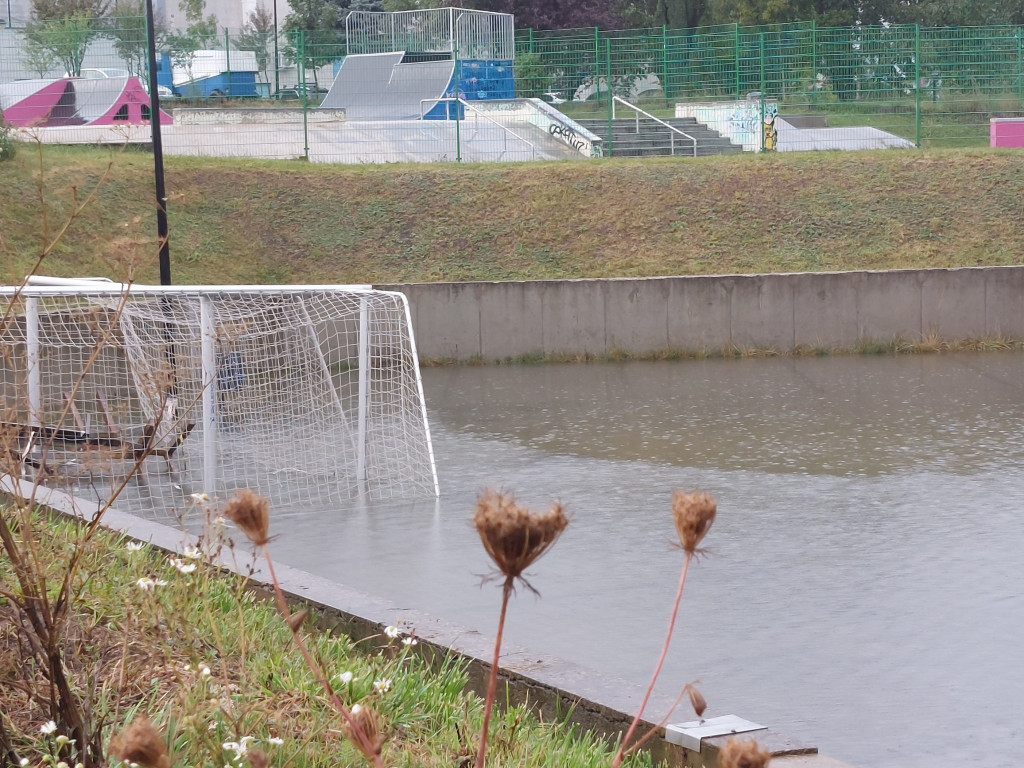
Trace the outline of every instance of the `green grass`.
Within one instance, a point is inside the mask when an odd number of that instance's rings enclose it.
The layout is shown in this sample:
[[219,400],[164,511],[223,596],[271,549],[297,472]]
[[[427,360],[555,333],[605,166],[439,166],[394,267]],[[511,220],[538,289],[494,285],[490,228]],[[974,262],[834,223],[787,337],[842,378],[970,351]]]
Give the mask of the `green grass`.
[[[83,546],[78,524],[34,516],[32,546],[26,544],[24,524],[13,529],[54,585],[60,585],[65,563],[76,548],[85,553],[68,631],[68,665],[80,690],[89,691],[92,715],[107,724],[106,739],[138,714],[147,715],[166,735],[173,748],[173,765],[219,766],[244,764],[226,744],[248,738],[270,756],[270,764],[308,768],[366,764],[343,735],[341,717],[325,703],[325,696],[292,644],[290,632],[272,604],[247,588],[243,578],[222,574],[201,559],[182,561],[197,566],[191,573],[180,573],[165,555],[147,547],[133,552],[118,535],[102,533]],[[303,627],[302,634],[345,704],[371,705],[378,713],[388,740],[383,750],[386,766],[450,767],[475,754],[481,726],[482,700],[466,689],[466,666],[458,658],[382,636],[357,643],[344,635],[325,631],[326,619],[313,614]],[[523,707],[511,706],[492,722],[490,766],[608,766],[612,755],[606,743],[563,722],[542,722]],[[23,692],[21,684],[0,687],[0,709],[19,752],[37,766],[54,747],[55,735],[41,735],[38,727],[52,715]],[[0,666],[5,681],[23,679],[13,639],[13,623],[0,624],[0,638],[8,641]],[[9,558],[0,559],[0,582],[13,584]],[[223,544],[230,530],[207,537],[207,552]],[[146,592],[136,584],[142,577],[166,582]],[[242,564],[248,561],[247,547],[233,553]],[[650,765],[649,756],[640,756],[631,765]],[[391,685],[382,692],[373,684],[387,680]],[[344,671],[353,674],[349,683],[340,679]]]
[[[178,283],[391,282],[538,279],[1008,265],[1024,263],[1024,156],[1020,152],[979,149],[796,153],[686,159],[611,159],[593,162],[467,165],[328,166],[296,162],[167,157],[167,182],[173,279]],[[112,163],[109,177],[42,266],[42,274],[123,276],[131,264],[137,281],[157,281],[152,158],[148,154],[89,148],[45,148],[42,153],[43,196],[35,190],[41,162],[33,147],[25,145],[14,159],[0,164],[0,249],[4,282],[23,278],[43,248],[44,211],[50,238],[68,217],[74,192],[82,199]]]

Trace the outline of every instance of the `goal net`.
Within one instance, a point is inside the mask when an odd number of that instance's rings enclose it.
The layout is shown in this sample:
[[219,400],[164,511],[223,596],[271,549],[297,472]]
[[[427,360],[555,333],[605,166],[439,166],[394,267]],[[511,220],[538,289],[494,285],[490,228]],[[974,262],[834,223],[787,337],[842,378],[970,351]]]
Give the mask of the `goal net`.
[[179,516],[203,493],[214,502],[245,486],[268,498],[276,510],[328,508],[356,498],[381,499],[435,496],[437,482],[408,307],[404,295],[361,287],[174,288],[132,287],[127,293],[118,285],[92,282],[58,286],[29,286],[19,293],[5,288],[5,319],[0,327],[0,386],[3,392],[2,469],[9,479],[61,488],[87,508],[116,499],[114,507]]

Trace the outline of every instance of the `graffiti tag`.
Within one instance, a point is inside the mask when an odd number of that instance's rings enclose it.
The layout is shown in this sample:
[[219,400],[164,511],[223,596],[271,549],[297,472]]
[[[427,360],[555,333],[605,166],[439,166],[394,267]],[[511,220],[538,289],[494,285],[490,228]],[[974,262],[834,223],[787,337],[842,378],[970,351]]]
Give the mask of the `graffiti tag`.
[[574,130],[559,124],[554,123],[549,126],[549,131],[551,135],[559,139],[574,149],[578,151],[586,147],[587,142],[579,137]]

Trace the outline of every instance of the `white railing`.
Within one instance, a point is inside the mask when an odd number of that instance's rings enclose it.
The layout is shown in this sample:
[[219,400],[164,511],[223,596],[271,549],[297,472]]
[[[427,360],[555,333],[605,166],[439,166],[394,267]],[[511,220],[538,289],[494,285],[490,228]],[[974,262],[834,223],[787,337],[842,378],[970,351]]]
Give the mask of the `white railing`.
[[671,154],[675,155],[675,135],[677,134],[686,138],[692,143],[693,156],[697,157],[697,139],[689,134],[675,127],[617,96],[613,96],[612,103],[612,119],[615,120],[615,106],[617,102],[634,111],[636,119],[636,131],[639,135],[640,127],[640,117],[641,115],[669,129],[670,145]]
[[[474,115],[475,120],[483,119],[502,130],[503,146],[502,151],[499,157],[503,157],[508,151],[508,135],[526,145],[529,149],[531,161],[536,159],[537,154],[535,145],[527,139],[500,122],[490,117],[460,97],[447,97],[436,99],[420,99],[420,119],[425,119],[426,113],[435,106],[441,104],[457,103]],[[444,120],[450,120],[450,111],[446,107]],[[425,109],[425,104],[430,104],[429,109]],[[474,125],[474,130],[478,130],[478,126]],[[473,136],[466,140],[471,141]]]

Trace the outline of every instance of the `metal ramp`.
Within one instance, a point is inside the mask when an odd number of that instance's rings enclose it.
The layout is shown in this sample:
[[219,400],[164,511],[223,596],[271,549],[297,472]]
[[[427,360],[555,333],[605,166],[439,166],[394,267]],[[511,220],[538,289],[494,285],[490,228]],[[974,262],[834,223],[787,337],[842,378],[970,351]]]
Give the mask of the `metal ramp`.
[[384,53],[348,55],[344,60],[327,95],[320,108],[345,109],[347,120],[403,120],[418,119],[432,106],[429,101],[443,98],[451,88],[456,65],[452,59],[410,62],[404,61],[406,55],[404,51]]

